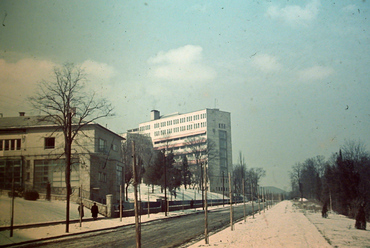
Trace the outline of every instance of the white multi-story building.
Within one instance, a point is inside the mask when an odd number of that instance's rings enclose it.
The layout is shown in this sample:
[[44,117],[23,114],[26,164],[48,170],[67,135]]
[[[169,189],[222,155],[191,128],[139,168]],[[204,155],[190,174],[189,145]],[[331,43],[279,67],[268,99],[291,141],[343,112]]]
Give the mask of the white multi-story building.
[[[207,161],[208,166],[209,188],[211,192],[225,193],[228,191],[227,174],[232,171],[232,155],[231,132],[231,122],[230,113],[216,109],[205,109],[183,114],[177,113],[161,116],[159,111],[155,110],[151,110],[151,119],[150,121],[139,124],[138,133],[150,136],[155,150],[167,149],[174,153],[176,162],[181,163],[183,156],[186,155],[190,165],[197,165],[196,159],[201,153],[201,161]],[[195,154],[196,146],[200,147],[198,155]],[[208,149],[206,148],[208,143]]]

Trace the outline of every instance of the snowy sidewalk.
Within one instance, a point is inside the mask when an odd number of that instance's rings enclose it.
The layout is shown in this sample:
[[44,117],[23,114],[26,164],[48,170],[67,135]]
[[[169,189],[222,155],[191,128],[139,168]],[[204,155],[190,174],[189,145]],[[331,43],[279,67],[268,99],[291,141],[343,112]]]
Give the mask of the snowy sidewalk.
[[282,201],[264,213],[262,210],[261,214],[256,214],[254,220],[252,216],[247,217],[246,222],[242,221],[234,225],[234,231],[231,231],[230,227],[216,234],[209,237],[209,243],[207,246],[204,240],[190,246],[191,248],[200,247],[275,247],[318,247],[322,248],[327,247],[332,247],[319,232],[315,226],[310,222],[302,212],[294,207],[291,201]]

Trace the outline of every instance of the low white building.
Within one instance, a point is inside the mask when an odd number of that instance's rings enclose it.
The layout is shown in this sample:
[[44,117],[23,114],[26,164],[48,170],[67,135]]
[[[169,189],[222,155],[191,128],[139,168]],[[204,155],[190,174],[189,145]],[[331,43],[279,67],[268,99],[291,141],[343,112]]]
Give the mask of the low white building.
[[[200,157],[203,162],[207,160],[210,191],[220,193],[228,193],[228,172],[232,172],[232,154],[231,131],[231,122],[230,113],[216,109],[205,109],[183,114],[177,113],[161,116],[158,110],[151,110],[151,120],[140,124],[138,128],[133,131],[150,136],[153,143],[154,149],[159,150],[165,149],[174,152],[176,163],[181,163],[183,155],[186,155],[189,163],[195,166],[196,162],[195,146],[200,147]],[[207,143],[212,144],[208,150],[206,149]]]

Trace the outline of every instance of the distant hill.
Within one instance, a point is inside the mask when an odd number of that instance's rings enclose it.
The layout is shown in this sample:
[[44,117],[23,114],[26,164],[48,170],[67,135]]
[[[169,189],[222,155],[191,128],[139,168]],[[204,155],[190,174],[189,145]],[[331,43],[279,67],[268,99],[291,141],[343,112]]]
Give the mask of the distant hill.
[[267,191],[268,191],[272,193],[283,194],[285,195],[289,193],[279,188],[272,186],[264,186],[266,187],[262,187]]

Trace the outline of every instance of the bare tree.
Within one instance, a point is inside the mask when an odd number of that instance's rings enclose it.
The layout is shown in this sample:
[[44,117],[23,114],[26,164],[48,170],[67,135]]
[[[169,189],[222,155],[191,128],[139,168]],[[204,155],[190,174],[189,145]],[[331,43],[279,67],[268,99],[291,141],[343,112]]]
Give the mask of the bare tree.
[[236,164],[233,170],[233,179],[234,189],[235,193],[240,194],[244,193],[243,192],[243,182],[244,180],[244,185],[246,184],[245,179],[246,181],[246,174],[247,170],[246,167],[245,160],[241,152],[239,152],[239,160],[237,166]]
[[193,159],[188,159],[195,161],[195,167],[192,172],[193,176],[193,180],[197,183],[199,188],[202,192],[202,197],[203,207],[204,209],[204,192],[205,188],[204,186],[210,176],[208,169],[206,175],[204,175],[204,166],[206,166],[213,160],[218,157],[218,152],[216,148],[216,144],[212,140],[207,138],[203,136],[195,136],[187,139],[185,143],[188,148],[188,155],[192,155]]
[[122,146],[122,153],[124,157],[124,165],[125,171],[123,177],[124,177],[126,202],[128,199],[128,187],[133,183],[134,177],[133,179],[132,156],[132,142],[135,142],[135,152],[137,160],[136,167],[137,175],[137,182],[140,184],[143,177],[144,171],[150,167],[153,162],[154,152],[152,141],[150,137],[141,134],[133,133],[128,133],[126,141]]
[[87,92],[85,87],[86,78],[82,69],[71,63],[67,63],[62,66],[54,68],[53,77],[49,82],[45,80],[39,83],[37,90],[34,96],[30,97],[29,100],[33,107],[45,115],[39,121],[47,121],[56,125],[58,129],[62,131],[64,136],[64,154],[66,158],[65,163],[65,176],[67,205],[66,206],[66,232],[69,232],[69,208],[71,188],[70,178],[71,172],[71,148],[74,140],[83,127],[103,117],[112,116],[113,107],[103,98],[98,99],[94,92]]

